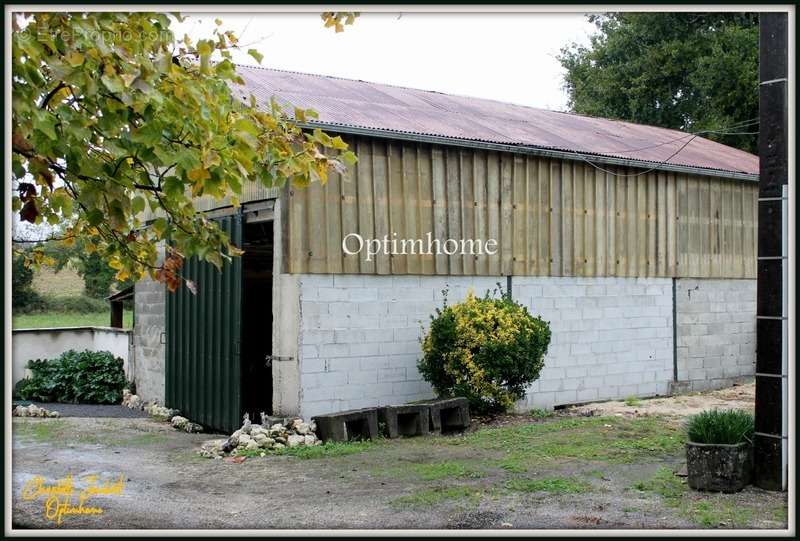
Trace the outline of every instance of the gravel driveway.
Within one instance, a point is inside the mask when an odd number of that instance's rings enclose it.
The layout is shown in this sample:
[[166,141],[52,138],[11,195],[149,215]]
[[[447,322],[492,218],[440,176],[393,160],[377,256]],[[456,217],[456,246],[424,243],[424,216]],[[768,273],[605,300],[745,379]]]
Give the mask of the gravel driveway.
[[[150,418],[79,418],[47,419],[15,418],[13,422],[13,525],[22,528],[291,528],[699,528],[786,528],[786,495],[749,487],[739,494],[701,494],[688,489],[683,478],[672,474],[685,466],[680,419],[656,417],[557,415],[539,419],[528,416],[507,416],[501,426],[482,427],[465,435],[413,438],[322,449],[318,455],[253,457],[239,464],[202,458],[195,454],[200,444],[214,435],[182,433]],[[94,495],[86,501],[103,513],[63,516],[60,524],[45,515],[45,496],[22,498],[23,490],[34,486],[38,475],[48,486],[72,474],[76,491],[93,483],[125,479],[119,494]]]

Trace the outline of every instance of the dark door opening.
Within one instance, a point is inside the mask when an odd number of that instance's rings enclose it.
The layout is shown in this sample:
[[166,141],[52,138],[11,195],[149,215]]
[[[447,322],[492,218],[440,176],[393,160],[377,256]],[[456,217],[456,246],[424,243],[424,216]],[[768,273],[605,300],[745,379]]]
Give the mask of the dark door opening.
[[245,223],[243,235],[242,278],[241,361],[242,414],[248,413],[252,422],[260,422],[260,412],[272,415],[272,373],[266,357],[272,354],[272,295],[273,273],[273,221],[262,221],[255,223]]

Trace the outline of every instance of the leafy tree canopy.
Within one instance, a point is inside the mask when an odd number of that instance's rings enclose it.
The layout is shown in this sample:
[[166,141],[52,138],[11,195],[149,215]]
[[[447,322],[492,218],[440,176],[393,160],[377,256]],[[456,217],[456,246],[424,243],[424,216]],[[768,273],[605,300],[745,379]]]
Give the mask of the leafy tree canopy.
[[[174,290],[181,284],[180,269],[184,258],[196,256],[219,267],[225,259],[240,253],[216,224],[196,212],[192,198],[204,195],[219,199],[229,195],[235,205],[245,182],[259,182],[271,188],[289,182],[298,187],[326,180],[330,171],[341,171],[356,159],[343,140],[318,130],[304,132],[294,122],[317,117],[312,110],[295,110],[293,118],[276,104],[235,98],[232,88],[243,83],[232,60],[231,50],[239,47],[235,34],[222,30],[221,21],[209,39],[176,38],[170,28],[173,18],[160,13],[36,13],[14,18],[12,41],[12,125],[13,207],[22,221],[55,225],[64,244],[79,242],[83,251],[100,254],[116,272],[117,280],[138,279],[148,274]],[[322,13],[325,25],[339,31],[354,21],[355,13]],[[169,240],[171,248],[162,262],[157,257],[157,243]],[[148,224],[140,219],[145,210],[159,217]],[[263,55],[252,48],[247,52],[260,62]],[[34,251],[36,262],[43,262],[43,253]]]
[[752,152],[757,151],[757,129],[742,122],[758,118],[758,23],[756,14],[730,13],[677,13],[620,13],[589,16],[598,28],[588,47],[573,44],[563,49],[558,59],[566,70],[565,85],[572,109],[577,113],[624,120],[694,132],[714,130],[701,135]]

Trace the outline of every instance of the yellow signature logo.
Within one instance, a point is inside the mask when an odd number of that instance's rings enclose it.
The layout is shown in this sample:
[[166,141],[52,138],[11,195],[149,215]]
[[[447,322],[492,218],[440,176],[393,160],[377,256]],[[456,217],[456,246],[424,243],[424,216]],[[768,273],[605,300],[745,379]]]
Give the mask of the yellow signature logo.
[[79,478],[81,488],[76,488],[75,478],[71,475],[48,484],[45,478],[41,476],[35,476],[26,482],[22,490],[22,499],[28,501],[44,499],[44,513],[46,518],[61,524],[65,516],[76,515],[98,515],[104,512],[103,508],[86,503],[91,497],[104,495],[113,496],[120,496],[124,490],[125,480],[122,475],[115,479],[102,480],[96,475],[89,475]]

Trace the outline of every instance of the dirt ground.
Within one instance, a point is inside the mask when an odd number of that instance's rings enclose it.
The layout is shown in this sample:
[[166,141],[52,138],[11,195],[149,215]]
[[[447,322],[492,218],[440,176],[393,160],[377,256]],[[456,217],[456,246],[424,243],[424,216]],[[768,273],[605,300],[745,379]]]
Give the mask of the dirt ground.
[[594,415],[639,416],[655,415],[681,418],[699,413],[707,409],[732,409],[753,410],[755,397],[755,382],[750,382],[723,389],[700,393],[694,393],[676,396],[643,400],[629,399],[629,401],[611,401],[591,404],[570,408],[574,412]]
[[[691,491],[677,473],[685,466],[682,428],[674,416],[688,410],[683,397],[643,401],[634,408],[650,414],[627,415],[624,405],[594,404],[591,417],[579,410],[538,417],[531,415],[510,416],[490,426],[481,425],[462,435],[440,436],[317,447],[310,452],[249,458],[240,464],[198,457],[196,450],[210,435],[182,433],[152,419],[39,419],[13,419],[13,523],[16,528],[282,528],[293,529],[434,528],[787,528],[787,495],[749,487],[739,494],[708,494]],[[75,483],[72,505],[77,506],[79,490],[103,481],[125,480],[117,494],[90,495],[83,506],[103,510],[100,514],[65,514],[60,524],[45,515],[47,495],[30,491],[39,481],[48,487],[71,475]],[[709,393],[699,400],[725,400],[726,393]]]

